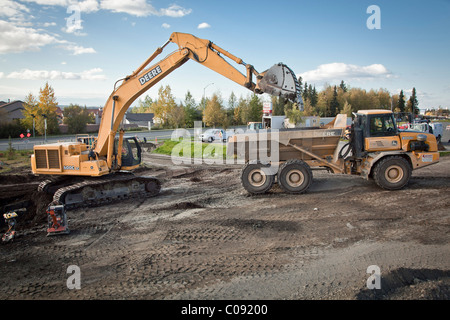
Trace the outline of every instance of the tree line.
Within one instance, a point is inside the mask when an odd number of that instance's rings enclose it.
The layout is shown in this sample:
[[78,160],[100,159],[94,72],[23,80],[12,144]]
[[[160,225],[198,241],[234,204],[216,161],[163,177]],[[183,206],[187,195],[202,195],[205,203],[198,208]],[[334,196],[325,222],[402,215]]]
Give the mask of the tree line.
[[[250,93],[246,96],[237,97],[233,91],[228,98],[223,98],[220,92],[216,92],[210,97],[204,97],[197,103],[188,89],[183,101],[177,103],[170,86],[166,85],[159,88],[157,98],[153,99],[148,95],[137,101],[137,105],[131,108],[128,112],[141,113],[153,113],[155,126],[163,128],[188,128],[193,127],[195,121],[203,121],[207,126],[227,128],[231,126],[244,125],[251,121],[260,122],[262,117],[264,100],[261,95]],[[402,113],[409,112],[415,114],[419,113],[417,93],[414,87],[408,100],[402,89],[399,94],[391,95],[386,89],[368,90],[351,87],[342,80],[339,85],[326,84],[320,92],[315,86],[298,78],[304,105],[304,111],[300,111],[297,105],[281,97],[270,97],[272,103],[273,116],[283,115],[295,122],[299,122],[305,116],[333,117],[340,113],[344,113],[350,116],[356,111],[366,109],[388,109]],[[26,97],[24,103],[23,119],[8,123],[0,121],[0,137],[16,136],[28,130],[32,130],[34,120],[36,135],[44,135],[45,118],[47,122],[47,134],[59,134],[59,127],[57,115],[57,103],[54,89],[47,82],[36,97],[30,93]],[[63,109],[64,117],[63,123],[68,125],[68,132],[73,134],[85,132],[86,124],[95,123],[95,119],[88,109],[77,104],[73,104]]]
[[[261,121],[263,110],[263,101],[260,95],[252,94],[238,97],[232,92],[225,102],[220,93],[216,92],[209,98],[203,97],[199,103],[195,102],[189,90],[186,94],[183,102],[177,104],[169,85],[165,87],[161,86],[158,92],[158,98],[154,100],[148,96],[138,102],[136,107],[131,108],[131,112],[140,113],[153,113],[158,126],[166,128],[193,127],[194,121],[202,121],[208,126],[220,126],[226,128],[232,125],[245,125],[251,121]],[[299,122],[303,116],[333,117],[340,113],[344,113],[350,116],[359,110],[370,109],[387,109],[401,113],[419,113],[417,94],[415,88],[413,88],[411,97],[407,100],[402,89],[399,94],[391,95],[386,89],[372,90],[367,90],[359,88],[352,88],[343,81],[338,85],[333,85],[326,84],[321,91],[316,90],[316,87],[305,82],[299,76],[299,82],[305,110],[300,111],[297,105],[281,97],[271,96],[273,116],[286,116],[294,122]]]

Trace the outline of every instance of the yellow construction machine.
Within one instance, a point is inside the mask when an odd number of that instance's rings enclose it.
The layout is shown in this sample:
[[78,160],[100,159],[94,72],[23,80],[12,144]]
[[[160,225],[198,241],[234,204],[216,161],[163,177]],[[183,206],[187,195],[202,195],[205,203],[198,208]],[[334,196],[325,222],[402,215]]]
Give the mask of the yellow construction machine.
[[[54,177],[41,183],[39,189],[53,194],[53,205],[62,204],[69,208],[112,201],[126,197],[156,196],[160,191],[161,182],[154,177],[138,177],[128,172],[138,167],[141,161],[141,150],[136,138],[124,138],[124,131],[119,128],[126,111],[136,99],[166,76],[189,60],[193,60],[256,93],[267,93],[289,99],[301,106],[302,104],[299,85],[294,73],[285,65],[280,63],[261,73],[257,72],[254,67],[208,40],[198,38],[190,34],[180,33],[173,33],[168,41],[160,47],[138,68],[130,75],[118,80],[104,107],[98,135],[93,143],[84,141],[40,145],[34,147],[34,153],[31,157],[32,172],[37,175],[50,175]],[[163,50],[170,43],[176,43],[179,48],[155,64],[148,66]],[[230,64],[225,58],[245,67],[246,72],[243,74]]]
[[402,188],[409,182],[412,171],[439,162],[439,155],[436,137],[432,134],[409,131],[398,131],[394,115],[390,110],[361,110],[356,113],[350,132],[350,141],[344,145],[341,140],[347,125],[347,115],[339,115],[330,123],[321,127],[284,129],[255,133],[237,134],[229,140],[227,148],[227,157],[235,157],[245,163],[241,175],[242,186],[250,193],[255,194],[264,193],[270,189],[276,181],[286,193],[304,193],[312,183],[313,176],[311,168],[324,168],[333,173],[355,175],[374,180],[378,186],[388,190],[397,190]]

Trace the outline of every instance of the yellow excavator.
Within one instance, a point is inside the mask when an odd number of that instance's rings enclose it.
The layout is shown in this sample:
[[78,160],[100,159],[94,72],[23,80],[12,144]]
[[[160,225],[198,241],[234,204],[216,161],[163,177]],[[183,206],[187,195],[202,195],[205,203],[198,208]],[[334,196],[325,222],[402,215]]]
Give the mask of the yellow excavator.
[[[208,40],[198,38],[190,34],[182,33],[173,33],[168,41],[160,47],[138,68],[130,75],[117,81],[104,107],[98,135],[93,143],[81,141],[49,144],[35,146],[31,160],[32,172],[37,175],[49,175],[53,176],[41,183],[38,189],[53,194],[53,205],[64,205],[68,208],[106,203],[122,198],[155,196],[160,193],[161,181],[154,177],[136,176],[129,171],[137,168],[141,162],[141,151],[138,141],[134,138],[124,137],[124,131],[119,128],[126,111],[136,99],[166,76],[189,60],[193,60],[244,87],[258,94],[266,93],[288,99],[298,104],[301,109],[303,108],[299,84],[294,73],[290,68],[280,62],[262,73],[258,73],[254,67]],[[155,64],[149,65],[170,43],[178,44],[179,48]],[[245,67],[246,73],[242,73],[229,63],[225,58]]]

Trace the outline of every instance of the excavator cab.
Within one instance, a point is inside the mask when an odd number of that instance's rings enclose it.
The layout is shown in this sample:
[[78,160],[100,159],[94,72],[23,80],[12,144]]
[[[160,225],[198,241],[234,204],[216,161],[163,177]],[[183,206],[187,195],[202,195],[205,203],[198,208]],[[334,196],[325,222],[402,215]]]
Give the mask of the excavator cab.
[[[121,154],[120,161],[121,165],[117,165],[123,170],[132,170],[136,168],[140,165],[141,161],[141,157],[142,151],[140,144],[135,137],[124,137],[121,148]],[[115,142],[114,153],[117,161],[118,157],[117,156],[120,143],[118,138]]]

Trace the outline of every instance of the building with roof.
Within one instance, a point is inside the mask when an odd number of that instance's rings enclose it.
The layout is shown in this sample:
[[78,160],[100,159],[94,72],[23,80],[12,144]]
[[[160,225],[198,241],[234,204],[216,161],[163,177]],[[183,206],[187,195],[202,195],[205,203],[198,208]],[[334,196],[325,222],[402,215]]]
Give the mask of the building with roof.
[[25,110],[24,106],[24,102],[19,100],[18,100],[11,102],[7,102],[1,101],[0,104],[0,117],[1,117],[0,121],[9,122],[13,121],[17,119],[24,119],[25,117],[22,112],[23,111]]
[[154,123],[154,114],[152,113],[133,113],[127,112],[124,117],[123,122],[123,124],[132,124],[136,125],[140,127],[151,128],[151,127]]

